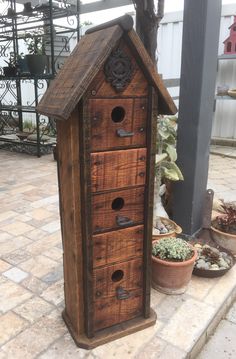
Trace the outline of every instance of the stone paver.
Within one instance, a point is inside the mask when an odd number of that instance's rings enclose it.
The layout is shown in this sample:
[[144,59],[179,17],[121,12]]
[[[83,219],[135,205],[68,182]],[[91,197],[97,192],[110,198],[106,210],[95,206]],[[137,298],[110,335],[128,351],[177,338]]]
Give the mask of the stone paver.
[[[153,308],[157,313],[157,322],[154,326],[89,351],[78,348],[71,337],[61,317],[61,312],[64,306],[64,288],[62,258],[62,247],[59,226],[59,208],[56,164],[50,155],[39,159],[26,155],[0,151],[0,164],[4,171],[0,171],[0,333],[0,359],[72,359],[76,358],[97,359],[121,359],[125,358],[146,359],[182,359],[187,357],[199,343],[203,343],[217,324],[216,320],[218,312],[225,301],[229,305],[234,293],[236,274],[236,266],[223,277],[211,280],[193,276],[186,293],[180,296],[168,296],[152,290],[151,302]],[[217,196],[236,201],[236,163],[234,159],[211,155],[210,162],[209,183],[208,187],[214,189]],[[230,326],[235,325],[236,317],[236,307],[228,313]],[[211,322],[210,329],[205,333]]]

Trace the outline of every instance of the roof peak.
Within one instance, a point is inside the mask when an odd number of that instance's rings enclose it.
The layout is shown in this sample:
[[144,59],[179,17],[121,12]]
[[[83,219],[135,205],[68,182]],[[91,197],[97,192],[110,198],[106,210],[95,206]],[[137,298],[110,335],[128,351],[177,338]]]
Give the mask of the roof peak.
[[118,25],[125,31],[127,32],[131,30],[133,28],[133,24],[134,24],[132,16],[126,14],[122,16],[99,25],[93,27],[87,30],[85,33],[86,34],[94,33],[94,32],[108,28],[113,26]]

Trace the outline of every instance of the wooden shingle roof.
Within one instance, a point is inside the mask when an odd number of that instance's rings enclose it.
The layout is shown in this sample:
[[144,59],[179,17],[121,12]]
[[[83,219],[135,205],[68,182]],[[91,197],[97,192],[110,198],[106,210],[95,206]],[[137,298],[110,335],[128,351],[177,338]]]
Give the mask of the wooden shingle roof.
[[163,114],[175,114],[177,111],[176,107],[157,72],[153,63],[137,34],[132,28],[133,24],[133,20],[130,16],[126,15],[123,17],[89,30],[81,39],[54,80],[50,84],[49,88],[45,93],[37,107],[37,111],[42,114],[58,119],[64,120],[68,119],[78,103],[103,65],[120,38],[123,36],[126,41],[138,58],[147,79],[156,89],[160,97],[159,101],[159,112]]

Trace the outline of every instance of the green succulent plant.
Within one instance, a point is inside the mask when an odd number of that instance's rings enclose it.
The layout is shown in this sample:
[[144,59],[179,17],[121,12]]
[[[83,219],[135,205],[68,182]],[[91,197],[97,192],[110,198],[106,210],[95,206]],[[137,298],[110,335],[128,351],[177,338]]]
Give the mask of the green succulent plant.
[[152,255],[159,258],[163,260],[180,262],[185,261],[193,257],[194,251],[190,245],[184,240],[180,238],[170,237],[166,238],[164,238],[157,241],[157,242],[153,243],[152,250]]

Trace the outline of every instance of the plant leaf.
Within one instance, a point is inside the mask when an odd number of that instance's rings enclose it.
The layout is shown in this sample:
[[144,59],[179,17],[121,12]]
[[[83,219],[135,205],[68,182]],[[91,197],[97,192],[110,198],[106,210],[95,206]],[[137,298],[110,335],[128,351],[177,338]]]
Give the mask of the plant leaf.
[[162,161],[161,166],[162,176],[170,180],[175,181],[182,180],[184,179],[181,171],[177,165],[173,162]]

